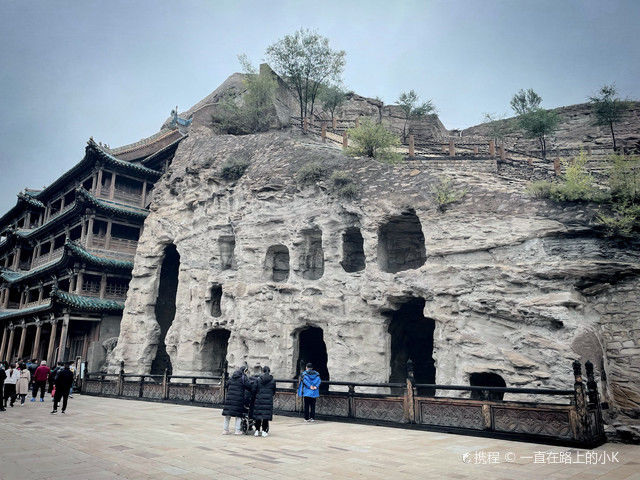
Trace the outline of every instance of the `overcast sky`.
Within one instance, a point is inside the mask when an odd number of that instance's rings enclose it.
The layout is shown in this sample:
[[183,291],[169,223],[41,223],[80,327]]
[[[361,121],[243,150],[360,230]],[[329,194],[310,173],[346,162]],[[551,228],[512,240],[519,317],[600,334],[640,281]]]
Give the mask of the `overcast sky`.
[[520,88],[534,88],[542,97],[545,108],[579,103],[605,83],[615,82],[622,96],[640,99],[640,44],[637,31],[640,20],[640,0],[546,1],[541,0],[401,1],[240,1],[52,1],[0,0],[0,98],[3,111],[0,117],[0,215],[15,204],[15,194],[26,186],[41,188],[80,160],[90,136],[115,148],[155,133],[176,104],[182,112],[212,91],[229,75],[239,69],[236,54],[245,52],[255,63],[261,62],[267,45],[305,25],[330,38],[333,46],[348,52],[343,83],[357,93],[393,103],[401,91],[415,89],[423,99],[432,99],[446,128],[464,127],[480,123],[485,112],[508,113],[510,97]]

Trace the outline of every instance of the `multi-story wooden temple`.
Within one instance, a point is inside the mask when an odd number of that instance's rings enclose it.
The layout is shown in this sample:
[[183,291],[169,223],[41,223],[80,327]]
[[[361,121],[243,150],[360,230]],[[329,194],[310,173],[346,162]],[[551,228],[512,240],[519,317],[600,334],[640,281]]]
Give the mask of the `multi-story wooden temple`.
[[82,160],[50,185],[40,191],[26,189],[18,195],[17,204],[0,218],[0,360],[14,361],[20,358],[45,359],[49,362],[73,360],[87,361],[90,372],[100,370],[108,352],[118,337],[122,312],[130,278],[138,239],[147,214],[154,184],[170,162],[180,141],[186,136],[180,128],[182,124],[175,114],[173,121],[156,134],[139,142],[115,149],[100,145],[90,139]]

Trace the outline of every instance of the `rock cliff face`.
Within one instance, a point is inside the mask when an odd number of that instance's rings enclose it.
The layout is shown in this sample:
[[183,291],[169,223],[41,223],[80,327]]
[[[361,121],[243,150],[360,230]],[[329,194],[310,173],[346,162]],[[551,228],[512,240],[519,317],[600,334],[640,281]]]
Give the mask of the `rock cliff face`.
[[[290,129],[238,137],[214,134],[204,116],[195,116],[188,138],[181,143],[170,169],[156,185],[152,207],[139,244],[117,346],[112,355],[111,372],[124,360],[126,372],[143,373],[169,368],[176,374],[218,374],[226,357],[231,369],[243,363],[269,365],[276,377],[293,377],[300,362],[312,360],[325,379],[385,382],[404,378],[406,359],[414,359],[417,379],[425,383],[469,384],[474,373],[500,376],[508,386],[538,386],[567,388],[572,384],[571,361],[578,358],[595,363],[604,400],[609,402],[608,421],[623,430],[640,417],[640,259],[637,247],[603,239],[594,227],[594,211],[587,206],[552,205],[525,196],[525,182],[502,178],[490,169],[476,169],[472,160],[447,166],[446,162],[413,161],[392,166],[365,159],[346,158],[340,150]],[[441,211],[430,192],[443,173],[451,177],[457,188],[469,189],[464,199]],[[328,176],[338,170],[355,181],[359,195],[348,201],[335,193]],[[309,163],[322,163],[329,172],[312,186],[298,186],[294,175]],[[220,165],[231,158],[249,159],[248,171],[236,182],[221,179]]]

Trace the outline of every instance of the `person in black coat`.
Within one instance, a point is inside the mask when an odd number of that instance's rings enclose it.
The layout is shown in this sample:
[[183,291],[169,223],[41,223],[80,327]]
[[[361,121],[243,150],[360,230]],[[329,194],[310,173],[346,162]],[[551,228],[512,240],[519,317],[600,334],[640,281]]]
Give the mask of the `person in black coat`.
[[270,368],[264,365],[262,375],[258,378],[253,415],[253,417],[256,421],[256,431],[255,436],[268,436],[269,428],[269,422],[273,416],[273,400],[276,388],[276,383],[274,378],[270,373]]
[[73,374],[70,369],[71,362],[65,364],[63,369],[59,371],[55,379],[55,389],[54,402],[52,414],[56,414],[59,401],[62,399],[62,413],[64,414],[66,410],[69,395],[74,379]]
[[241,422],[241,418],[245,411],[245,392],[251,389],[251,383],[247,377],[248,368],[245,366],[236,370],[229,379],[227,385],[227,389],[224,406],[222,413],[224,419],[223,434],[228,434],[231,416],[236,417],[235,424],[235,435],[242,435]]
[[4,404],[4,382],[6,378],[6,376],[4,362],[0,365],[0,411],[5,411]]

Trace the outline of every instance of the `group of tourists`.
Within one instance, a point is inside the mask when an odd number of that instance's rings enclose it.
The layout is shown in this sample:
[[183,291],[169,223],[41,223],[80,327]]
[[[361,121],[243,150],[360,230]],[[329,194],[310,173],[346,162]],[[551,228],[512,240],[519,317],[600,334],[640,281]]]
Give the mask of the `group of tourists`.
[[[249,376],[249,368],[245,365],[234,372],[226,383],[227,390],[222,414],[224,418],[223,427],[223,435],[229,435],[231,417],[235,417],[235,435],[249,434],[255,428],[255,436],[267,437],[269,433],[269,423],[273,417],[273,400],[276,390],[276,382],[268,366],[264,366],[257,375]],[[297,393],[298,397],[303,397],[304,405],[304,422],[315,422],[315,402],[319,396],[320,376],[313,368],[312,364],[308,363],[299,378]]]
[[45,360],[40,361],[34,360],[19,360],[15,363],[0,362],[0,392],[1,396],[0,411],[5,411],[8,406],[13,407],[19,397],[21,407],[25,404],[26,398],[31,392],[31,402],[36,402],[39,393],[39,402],[44,402],[45,393],[51,393],[53,400],[53,407],[52,414],[56,414],[58,410],[58,405],[62,399],[62,413],[66,412],[68,399],[71,395],[74,379],[73,362],[59,362],[55,368],[51,369]]

